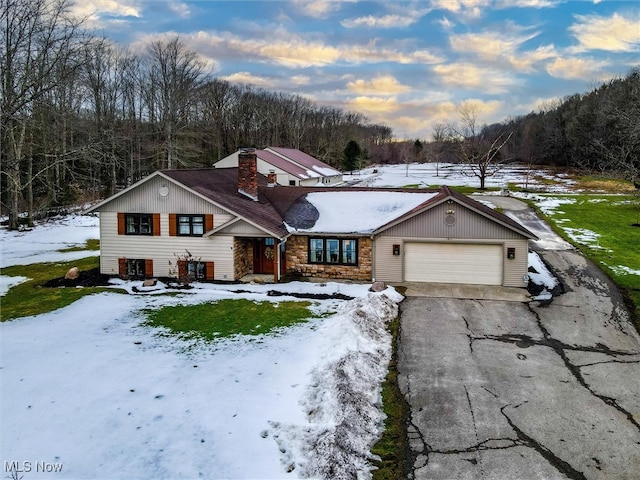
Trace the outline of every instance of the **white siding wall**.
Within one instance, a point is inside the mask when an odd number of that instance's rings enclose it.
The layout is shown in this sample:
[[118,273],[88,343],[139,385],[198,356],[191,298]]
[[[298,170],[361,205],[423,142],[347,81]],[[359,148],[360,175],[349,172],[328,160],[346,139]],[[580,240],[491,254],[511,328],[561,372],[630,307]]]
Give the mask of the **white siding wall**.
[[118,235],[117,212],[101,212],[100,217],[101,263],[101,273],[112,275],[118,275],[118,258],[153,259],[154,276],[169,276],[169,260],[175,265],[176,255],[183,255],[186,249],[195,257],[205,261],[214,261],[215,280],[233,280],[233,236],[191,237],[169,236],[169,216],[165,213],[160,214],[161,236]]

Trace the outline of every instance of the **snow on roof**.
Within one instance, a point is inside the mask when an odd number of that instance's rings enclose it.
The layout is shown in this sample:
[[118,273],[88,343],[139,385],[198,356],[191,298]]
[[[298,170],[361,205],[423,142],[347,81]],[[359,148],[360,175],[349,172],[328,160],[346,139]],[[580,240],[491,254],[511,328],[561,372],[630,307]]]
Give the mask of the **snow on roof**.
[[405,214],[436,196],[439,193],[409,192],[353,191],[333,191],[329,192],[313,192],[306,195],[306,199],[318,211],[319,216],[312,228],[296,230],[289,226],[290,231],[326,233],[371,233],[382,226]]
[[311,177],[315,177],[320,176],[317,174],[311,174],[310,170],[314,170],[323,176],[329,176],[342,175],[339,171],[327,164],[297,149],[274,147],[268,147],[265,151],[271,151],[282,157],[286,158],[290,161],[301,166],[307,170]]

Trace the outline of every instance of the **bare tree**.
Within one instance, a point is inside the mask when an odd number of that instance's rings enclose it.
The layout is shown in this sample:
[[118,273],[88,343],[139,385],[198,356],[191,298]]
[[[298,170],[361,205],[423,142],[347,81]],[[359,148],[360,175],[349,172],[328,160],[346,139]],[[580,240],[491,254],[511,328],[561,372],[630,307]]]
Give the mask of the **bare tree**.
[[[0,15],[0,58],[2,75],[0,81],[0,127],[2,173],[6,178],[9,201],[9,228],[17,229],[22,190],[26,186],[22,171],[32,171],[32,165],[26,157],[30,152],[27,142],[30,137],[29,131],[34,120],[33,113],[37,102],[69,78],[75,75],[79,65],[79,51],[81,35],[78,22],[71,19],[67,12],[69,2],[65,0],[3,0]],[[29,183],[41,172],[31,173]],[[63,156],[55,161],[66,161]],[[45,171],[54,164],[44,166]]]
[[162,167],[167,168],[175,168],[179,163],[184,163],[187,159],[181,159],[178,144],[178,135],[188,124],[190,113],[196,101],[198,91],[205,81],[204,64],[197,57],[196,52],[189,50],[179,37],[174,37],[167,40],[159,40],[150,45],[147,52],[147,64],[148,68],[146,82],[148,105],[151,120],[157,120],[161,128],[164,155]]
[[477,104],[469,102],[462,105],[458,111],[459,125],[448,125],[448,138],[455,143],[457,155],[460,161],[464,163],[468,173],[480,179],[480,189],[486,189],[486,179],[494,175],[502,168],[503,162],[500,151],[512,136],[512,132],[506,132],[496,128],[492,129],[486,126],[480,128],[478,124],[480,109]]
[[436,165],[436,177],[440,176],[439,175],[439,164],[441,160],[442,155],[445,148],[445,144],[447,140],[447,126],[443,123],[438,123],[434,125],[432,135],[434,153]]

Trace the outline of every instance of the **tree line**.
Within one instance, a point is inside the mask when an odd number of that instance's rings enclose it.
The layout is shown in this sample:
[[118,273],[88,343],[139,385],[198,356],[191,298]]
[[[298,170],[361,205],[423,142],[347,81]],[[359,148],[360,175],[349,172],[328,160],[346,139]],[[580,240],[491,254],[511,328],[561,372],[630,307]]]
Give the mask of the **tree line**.
[[485,179],[499,170],[502,164],[516,162],[529,165],[545,165],[579,170],[598,174],[620,177],[630,181],[640,188],[640,69],[634,68],[625,77],[612,79],[583,94],[576,94],[548,104],[538,112],[534,112],[491,125],[479,125],[479,107],[471,103],[463,104],[458,110],[458,118],[456,122],[435,125],[431,141],[423,144],[419,141],[405,143],[405,159],[464,163],[468,166],[470,173],[480,179],[480,188],[484,188]]
[[84,200],[94,200],[109,195],[158,169],[211,166],[214,162],[242,147],[280,146],[297,148],[338,167],[348,140],[356,139],[372,153],[377,145],[392,141],[392,130],[384,125],[371,124],[362,114],[320,105],[302,96],[273,92],[228,82],[211,76],[202,60],[176,36],[152,42],[143,53],[135,54],[87,31],[83,21],[69,16],[69,0],[0,0],[0,142],[2,211],[9,214],[9,228],[18,228],[20,212],[27,212],[30,222],[34,213]]

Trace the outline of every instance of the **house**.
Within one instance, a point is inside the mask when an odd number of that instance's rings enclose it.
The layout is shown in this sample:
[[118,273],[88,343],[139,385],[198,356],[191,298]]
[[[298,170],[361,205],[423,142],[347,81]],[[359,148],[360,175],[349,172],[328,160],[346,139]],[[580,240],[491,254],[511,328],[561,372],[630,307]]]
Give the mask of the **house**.
[[158,171],[91,208],[88,212],[100,212],[101,273],[129,277],[172,276],[177,256],[188,250],[193,256],[193,262],[179,266],[201,280],[236,281],[248,274],[273,274],[274,278],[319,277],[344,280],[400,282],[407,281],[482,284],[524,287],[527,273],[528,241],[536,236],[508,217],[446,187],[436,190],[362,188],[348,187],[291,187],[275,185],[257,171],[257,154],[253,151],[239,152],[239,168]]
[[[263,175],[272,179],[272,181],[280,185],[293,186],[315,186],[319,184],[325,186],[334,186],[343,182],[341,172],[321,161],[297,149],[273,147],[268,147],[262,150],[256,150],[258,172]],[[215,162],[214,168],[238,168],[238,157],[241,150]]]

